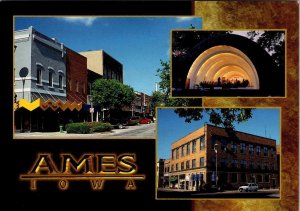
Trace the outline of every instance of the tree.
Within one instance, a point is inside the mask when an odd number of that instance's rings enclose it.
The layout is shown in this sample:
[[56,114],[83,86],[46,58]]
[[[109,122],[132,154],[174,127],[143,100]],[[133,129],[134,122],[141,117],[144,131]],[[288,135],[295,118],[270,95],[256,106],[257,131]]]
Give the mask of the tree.
[[252,116],[252,108],[198,108],[177,108],[179,109],[175,109],[175,113],[177,113],[181,118],[185,118],[185,121],[189,123],[192,121],[198,121],[202,119],[203,118],[203,114],[206,113],[209,115],[209,119],[210,123],[215,124],[213,125],[224,127],[229,137],[235,137],[235,126],[234,128],[235,123],[240,123],[248,121]]
[[[161,68],[157,69],[157,76],[159,76],[161,80],[159,83],[160,93],[160,100],[163,101],[159,104],[163,104],[165,106],[201,106],[201,99],[187,98],[170,98],[170,63],[161,60]],[[155,94],[158,95],[158,93]]]
[[250,31],[246,33],[251,40],[256,40],[256,42],[270,54],[279,68],[284,68],[285,45],[284,38],[284,32],[282,31],[265,31],[261,33],[260,33],[256,31]]
[[116,80],[98,79],[93,83],[92,94],[92,100],[95,105],[101,107],[99,108],[116,109],[120,109],[124,106],[129,105],[131,104],[135,97],[134,91],[132,87],[125,85],[121,83]]

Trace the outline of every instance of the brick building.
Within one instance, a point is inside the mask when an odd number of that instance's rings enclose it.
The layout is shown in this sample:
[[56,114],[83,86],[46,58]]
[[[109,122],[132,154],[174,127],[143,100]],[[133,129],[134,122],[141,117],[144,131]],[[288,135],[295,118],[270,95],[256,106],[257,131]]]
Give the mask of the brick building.
[[87,73],[88,75],[87,66],[87,58],[68,48],[66,50],[66,55],[67,61],[66,59],[67,75],[67,82],[66,80],[67,86],[66,85],[67,91],[67,98],[70,102],[74,102],[74,101],[79,103],[82,102],[85,104],[87,103]]
[[[165,177],[165,181],[169,181],[169,186],[172,187],[192,190],[196,190],[201,187],[210,187],[216,184],[228,189],[235,189],[239,186],[248,182],[255,182],[262,188],[279,187],[279,180],[276,151],[276,140],[236,131],[236,137],[229,137],[224,128],[222,128],[206,124],[199,129],[174,142],[171,148],[172,149],[170,163],[165,163]],[[217,171],[217,182],[215,177]]]

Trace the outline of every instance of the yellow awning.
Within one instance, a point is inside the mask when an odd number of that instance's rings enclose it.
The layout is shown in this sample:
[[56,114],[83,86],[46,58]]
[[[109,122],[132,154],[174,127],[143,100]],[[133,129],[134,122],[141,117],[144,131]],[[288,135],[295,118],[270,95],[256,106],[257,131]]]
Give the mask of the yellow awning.
[[59,108],[64,111],[67,109],[71,110],[72,112],[75,108],[78,112],[79,111],[82,109],[82,102],[78,103],[74,102],[72,103],[69,101],[64,102],[60,100],[56,101],[52,101],[51,99],[46,100],[48,101],[43,101],[43,100],[39,98],[33,102],[28,102],[27,100],[23,99],[20,100],[16,103],[14,103],[14,110],[16,110],[23,107],[24,108],[30,111],[32,111],[39,107],[43,110],[45,111],[46,110],[49,108],[53,110],[54,111],[58,109]]

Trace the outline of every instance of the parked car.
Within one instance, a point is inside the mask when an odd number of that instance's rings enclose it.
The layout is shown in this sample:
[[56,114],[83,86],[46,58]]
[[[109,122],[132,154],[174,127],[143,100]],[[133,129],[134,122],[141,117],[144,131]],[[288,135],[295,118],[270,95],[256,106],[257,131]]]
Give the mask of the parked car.
[[149,119],[145,117],[141,119],[140,119],[139,123],[142,124],[150,124],[152,122],[151,119]]
[[132,116],[132,117],[127,118],[127,125],[135,125],[139,123],[140,121],[140,117],[136,116]]
[[123,118],[109,118],[111,119],[106,119],[105,122],[109,122],[113,127],[113,128],[118,129],[122,129],[126,128],[127,122],[127,120]]
[[238,190],[241,192],[245,191],[246,192],[256,192],[258,189],[258,185],[255,183],[247,183],[246,185],[242,186],[240,186]]

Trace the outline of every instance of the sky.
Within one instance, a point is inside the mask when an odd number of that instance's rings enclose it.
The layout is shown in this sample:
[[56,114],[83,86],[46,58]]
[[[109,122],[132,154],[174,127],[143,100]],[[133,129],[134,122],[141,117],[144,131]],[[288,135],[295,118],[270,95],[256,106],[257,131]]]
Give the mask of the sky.
[[202,29],[202,20],[198,17],[152,17],[99,17],[95,18],[77,17],[19,17],[15,18],[15,30],[25,29],[32,25],[38,31],[51,38],[55,38],[60,42],[64,43],[68,47],[78,52],[92,50],[98,50],[102,49],[117,60],[123,64],[123,68],[124,84],[130,85],[136,91],[143,92],[149,95],[155,90],[155,84],[160,81],[156,71],[160,66],[160,60],[166,61],[170,61],[170,30],[175,29],[189,29],[191,24],[198,29]]
[[[193,121],[190,123],[186,123],[184,118],[179,118],[177,114],[175,113],[173,108],[162,108],[157,110],[158,124],[158,135],[157,139],[158,143],[158,158],[169,159],[171,152],[171,144],[176,141],[182,138],[192,132],[204,126],[205,122],[209,125],[209,117],[206,113],[202,119],[198,121]],[[238,124],[235,124],[235,129],[238,131],[244,132],[264,137],[270,138],[276,140],[276,144],[280,144],[280,108],[257,108],[253,110],[253,117],[246,122]]]

